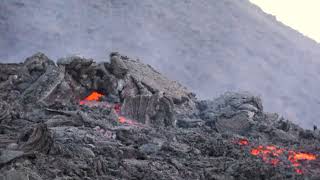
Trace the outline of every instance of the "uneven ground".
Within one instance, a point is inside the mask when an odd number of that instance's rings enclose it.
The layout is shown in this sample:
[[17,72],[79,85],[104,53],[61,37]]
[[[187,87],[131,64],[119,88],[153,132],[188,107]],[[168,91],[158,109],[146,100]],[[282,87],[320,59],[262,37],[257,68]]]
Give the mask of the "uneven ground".
[[320,178],[320,134],[318,129],[305,130],[278,115],[264,112],[261,99],[248,93],[226,93],[214,100],[196,100],[195,95],[179,84],[166,78],[150,66],[116,53],[110,54],[110,62],[97,63],[93,60],[75,56],[60,59],[55,63],[43,54],[39,53],[28,58],[21,64],[0,64],[0,180],[14,180],[31,179],[35,180],[90,179],[101,179],[189,180],[198,180],[279,179],[302,179],[315,180]]
[[199,0],[195,1],[187,0],[174,0],[170,1],[156,0],[71,0],[65,1],[41,0],[2,0],[0,4],[0,60],[20,60],[38,51],[44,52],[54,59],[69,54],[80,54],[100,60],[105,60],[106,50],[125,52],[129,55],[141,58],[144,62],[152,65],[169,77],[177,80],[196,92],[200,98],[216,97],[227,90],[242,90],[249,91],[261,96],[265,101],[265,110],[272,112],[278,112],[306,127],[311,128],[313,124],[319,125],[320,112],[318,109],[320,100],[318,94],[320,88],[318,84],[320,48],[318,44],[276,21],[274,17],[267,15],[246,0]]

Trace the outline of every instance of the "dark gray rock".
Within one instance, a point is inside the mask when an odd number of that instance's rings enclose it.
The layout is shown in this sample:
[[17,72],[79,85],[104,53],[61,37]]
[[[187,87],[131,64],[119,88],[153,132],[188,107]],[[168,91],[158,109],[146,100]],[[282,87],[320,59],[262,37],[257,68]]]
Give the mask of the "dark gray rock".
[[173,112],[174,106],[172,100],[168,97],[158,94],[150,96],[141,96],[129,97],[125,99],[123,105],[122,110],[122,114],[127,117],[131,118],[145,124],[150,125],[156,127],[174,127],[175,125],[174,113]]
[[242,134],[247,133],[250,129],[252,125],[261,119],[260,116],[262,115],[263,109],[261,99],[252,95],[248,93],[234,93],[230,92],[226,93],[213,101],[201,101],[197,104],[200,110],[200,117],[205,120],[208,125],[214,128],[220,132]]
[[53,66],[55,65],[54,61],[50,60],[45,54],[41,53],[37,53],[32,56],[27,58],[24,63],[24,65],[27,69],[29,74],[32,76],[39,77],[44,73],[45,73],[47,69],[49,66]]
[[9,105],[5,102],[0,102],[0,123],[1,125],[2,121],[10,121],[11,119],[10,111],[9,109]]
[[177,127],[182,128],[195,128],[203,126],[205,123],[206,122],[200,119],[193,119],[185,118],[183,119],[178,119],[176,125],[177,123]]
[[129,71],[128,68],[125,63],[124,63],[119,55],[111,55],[111,60],[110,60],[111,62],[110,67],[112,72],[115,76],[119,78],[123,78],[127,73]]
[[95,70],[93,65],[93,61],[92,59],[88,59],[78,56],[69,56],[71,57],[62,58],[57,61],[57,65],[62,69],[64,69],[68,74],[72,76],[74,80],[75,80],[83,86],[89,89],[92,89],[93,85],[93,78],[95,74]]
[[[65,73],[64,68],[60,68],[54,65],[55,64],[50,64],[45,70],[45,72],[31,85],[24,91],[21,97],[21,102],[27,105],[35,102],[44,103],[46,99],[57,87],[63,80],[65,76]],[[41,56],[35,55],[37,58],[35,61],[41,61],[38,58],[45,58],[45,56]],[[45,60],[42,61],[46,61],[46,58]]]
[[24,173],[19,171],[13,170],[11,170],[7,172],[1,177],[0,176],[0,180],[25,180],[27,176],[28,175]]
[[190,99],[191,99],[192,95],[187,89],[180,84],[178,82],[169,80],[169,79],[162,75],[157,71],[149,65],[144,64],[138,61],[130,59],[123,59],[123,61],[127,67],[130,67],[128,73],[137,81],[149,91],[154,94],[154,93],[158,92],[162,92],[173,99],[175,99],[178,101],[186,101]]
[[145,144],[139,147],[139,151],[140,151],[146,154],[154,154],[158,152],[161,148],[162,147],[156,144],[148,143],[150,144]]
[[3,150],[1,151],[0,152],[0,167],[18,158],[23,156],[24,154],[24,152],[22,151],[7,150]]
[[45,124],[40,124],[35,127],[22,135],[18,143],[20,149],[28,153],[31,152],[41,152],[46,154],[49,153],[50,150],[53,143],[52,137],[49,131],[49,130]]
[[223,133],[238,134],[243,135],[250,131],[252,119],[251,121],[250,117],[247,112],[241,112],[231,117],[216,117],[215,121],[209,124],[214,123],[214,127],[216,128],[218,132]]

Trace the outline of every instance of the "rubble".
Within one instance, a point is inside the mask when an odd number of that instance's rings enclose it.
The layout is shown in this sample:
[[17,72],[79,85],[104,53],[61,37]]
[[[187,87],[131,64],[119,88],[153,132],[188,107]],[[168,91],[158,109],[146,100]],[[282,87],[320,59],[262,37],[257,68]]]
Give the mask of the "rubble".
[[319,161],[320,135],[318,130],[305,130],[276,114],[264,112],[261,99],[247,92],[228,92],[214,100],[197,100],[195,95],[178,83],[167,79],[150,66],[114,52],[110,56],[110,62],[97,63],[92,59],[75,56],[59,59],[56,64],[43,54],[37,53],[19,64],[0,64],[0,180],[19,179],[26,177],[30,179],[163,179],[200,179],[320,179],[320,159]]

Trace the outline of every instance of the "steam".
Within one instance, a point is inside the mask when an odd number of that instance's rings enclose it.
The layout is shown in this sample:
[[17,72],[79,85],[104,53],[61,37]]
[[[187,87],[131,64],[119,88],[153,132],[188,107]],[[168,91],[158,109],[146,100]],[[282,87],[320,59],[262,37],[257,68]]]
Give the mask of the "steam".
[[316,60],[320,55],[320,50],[317,44],[278,22],[272,17],[265,14],[246,0],[238,1],[231,0],[217,1],[197,0],[199,1],[181,0],[164,1],[160,0],[71,0],[66,1],[44,0],[2,0],[0,4],[0,62],[21,61],[32,54],[39,51],[46,53],[52,59],[75,54],[93,58],[102,61],[106,61],[109,53],[113,51],[118,51],[131,57],[140,58],[171,78],[177,80],[197,93],[200,98],[213,98],[226,91],[249,91],[262,96],[266,110],[273,112],[278,112],[306,127],[310,127],[314,124],[320,125],[317,99],[320,86],[316,85],[319,77],[319,64]]

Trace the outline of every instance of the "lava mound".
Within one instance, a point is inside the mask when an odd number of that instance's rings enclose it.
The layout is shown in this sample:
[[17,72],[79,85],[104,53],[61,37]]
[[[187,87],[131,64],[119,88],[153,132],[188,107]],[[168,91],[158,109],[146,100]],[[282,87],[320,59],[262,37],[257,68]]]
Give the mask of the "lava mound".
[[178,83],[168,79],[148,65],[116,53],[110,54],[110,61],[98,63],[93,60],[77,56],[61,58],[56,63],[41,53],[28,57],[24,63],[10,64],[0,64],[0,180],[25,179],[45,180],[50,179],[139,179],[152,180],[215,179],[219,180],[252,179],[320,179],[320,133],[316,126],[313,130],[305,130],[276,114],[264,112],[261,99],[247,92],[228,92],[214,100],[197,100],[196,96]]

